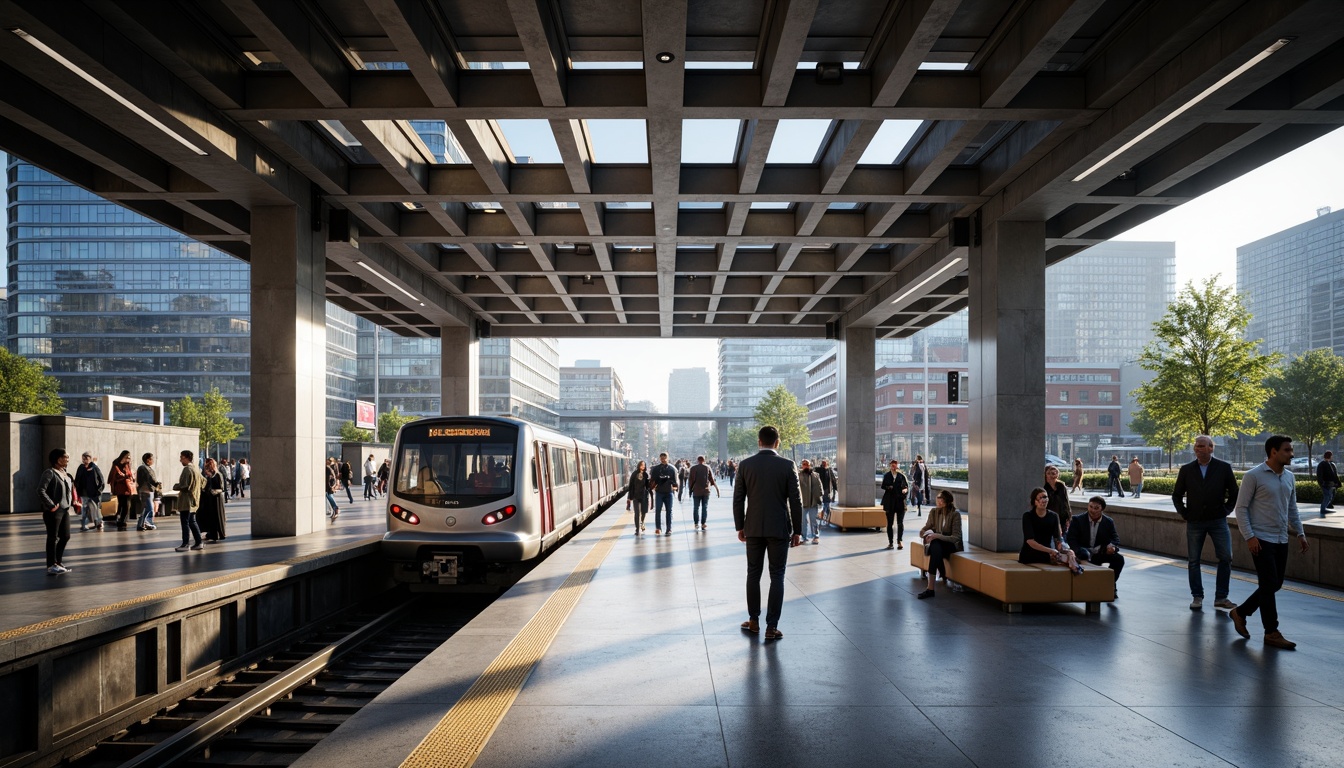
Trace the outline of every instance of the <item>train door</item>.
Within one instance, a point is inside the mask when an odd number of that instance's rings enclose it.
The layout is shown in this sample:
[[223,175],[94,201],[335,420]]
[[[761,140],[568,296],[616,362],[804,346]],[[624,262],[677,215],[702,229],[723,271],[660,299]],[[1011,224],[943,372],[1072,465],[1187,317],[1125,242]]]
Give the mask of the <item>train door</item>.
[[549,463],[549,450],[547,445],[539,442],[534,442],[534,450],[536,457],[536,469],[538,477],[540,530],[543,538],[553,530],[554,524],[554,502],[551,475]]
[[583,452],[576,447],[574,451],[576,469],[579,476],[577,484],[578,503],[576,509],[580,514],[586,509],[587,499],[589,495],[587,483],[590,478],[585,475],[587,475]]

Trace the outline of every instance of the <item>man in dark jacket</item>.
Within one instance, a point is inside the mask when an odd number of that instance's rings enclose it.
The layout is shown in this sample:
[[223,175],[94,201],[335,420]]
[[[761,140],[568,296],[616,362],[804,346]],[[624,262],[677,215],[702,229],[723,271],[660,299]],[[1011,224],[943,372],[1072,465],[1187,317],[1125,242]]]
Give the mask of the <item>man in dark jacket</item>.
[[1201,562],[1205,538],[1212,538],[1217,564],[1214,607],[1229,610],[1237,606],[1229,598],[1232,553],[1230,530],[1226,518],[1234,509],[1238,491],[1236,480],[1230,464],[1213,457],[1214,444],[1210,436],[1202,435],[1195,439],[1193,449],[1197,459],[1180,467],[1172,498],[1176,510],[1187,523],[1188,575],[1192,597],[1191,610],[1201,610],[1203,597]]
[[673,512],[672,497],[678,486],[677,480],[678,474],[676,469],[668,462],[668,456],[665,452],[659,454],[659,462],[649,472],[650,478],[654,485],[656,535],[664,535],[663,520],[663,510],[666,506],[666,535],[671,536],[672,516]]
[[705,456],[697,456],[697,463],[690,468],[687,481],[690,486],[693,504],[693,520],[695,528],[702,530],[706,530],[710,487],[714,488],[716,495],[719,491],[710,467],[705,463]]
[[747,565],[746,597],[749,620],[741,624],[742,629],[753,634],[759,632],[758,620],[761,609],[760,581],[768,553],[770,581],[766,614],[765,640],[775,640],[783,637],[777,626],[782,610],[786,561],[789,548],[799,546],[802,526],[802,506],[798,475],[791,460],[778,455],[779,433],[774,426],[763,426],[758,433],[759,453],[742,461],[738,468],[738,480],[734,487],[733,508],[734,520],[739,540],[746,543]]
[[1111,496],[1113,492],[1122,498],[1124,497],[1124,492],[1120,482],[1121,469],[1117,455],[1113,455],[1107,471],[1108,473],[1108,490],[1107,497]]
[[1067,533],[1067,543],[1076,554],[1079,560],[1086,560],[1094,564],[1107,565],[1112,569],[1117,582],[1124,565],[1124,556],[1119,553],[1120,539],[1113,519],[1105,514],[1106,501],[1098,495],[1089,500],[1087,512],[1073,517]]
[[830,467],[827,459],[822,459],[820,463],[819,476],[823,489],[822,502],[821,521],[829,521],[830,506],[838,489],[838,478],[834,469]]
[[1331,451],[1325,451],[1322,460],[1318,465],[1316,472],[1317,480],[1322,492],[1322,499],[1319,511],[1320,517],[1324,518],[1331,508],[1335,489],[1340,486],[1339,475],[1332,461],[1333,455]]
[[105,487],[105,480],[102,470],[96,465],[96,458],[89,452],[84,452],[81,458],[81,464],[74,475],[74,486],[81,500],[81,531],[86,531],[92,528],[103,530],[103,520],[101,510],[101,496]]

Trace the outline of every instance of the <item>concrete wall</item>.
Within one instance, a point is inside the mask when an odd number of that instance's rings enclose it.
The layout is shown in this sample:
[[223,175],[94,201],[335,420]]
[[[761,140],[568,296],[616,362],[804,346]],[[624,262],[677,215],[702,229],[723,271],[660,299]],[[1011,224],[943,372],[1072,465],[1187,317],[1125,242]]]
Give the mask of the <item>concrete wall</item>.
[[352,465],[353,475],[353,482],[357,485],[362,485],[363,479],[363,466],[368,456],[372,453],[376,465],[380,467],[384,460],[390,457],[391,445],[379,443],[347,443],[341,443],[341,461],[347,461]]
[[132,451],[133,465],[138,467],[142,453],[149,452],[156,454],[161,479],[167,488],[175,481],[178,455],[181,450],[199,451],[199,429],[68,417],[9,413],[0,413],[0,466],[5,467],[0,479],[0,514],[39,511],[36,487],[42,473],[48,467],[47,454],[53,448],[62,447],[71,455],[70,472],[74,473],[82,453],[88,451],[96,455],[98,466],[107,474],[112,462],[122,450]]

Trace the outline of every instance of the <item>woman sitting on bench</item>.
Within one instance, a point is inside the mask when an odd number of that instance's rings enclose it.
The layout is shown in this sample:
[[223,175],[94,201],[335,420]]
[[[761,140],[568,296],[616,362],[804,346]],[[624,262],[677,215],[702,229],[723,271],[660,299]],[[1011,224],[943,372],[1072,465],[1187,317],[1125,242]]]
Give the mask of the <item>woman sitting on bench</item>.
[[943,578],[947,578],[946,559],[954,553],[963,550],[963,540],[960,514],[956,508],[952,494],[945,489],[938,491],[930,516],[920,531],[928,558],[927,589],[918,595],[919,600],[935,597],[934,587],[937,573],[941,571]]
[[1033,508],[1024,514],[1023,519],[1024,544],[1019,556],[1019,562],[1026,564],[1036,563],[1065,565],[1076,574],[1082,573],[1082,568],[1078,564],[1075,556],[1063,539],[1061,526],[1057,515],[1047,508],[1049,497],[1045,489],[1039,487],[1032,489],[1030,497]]

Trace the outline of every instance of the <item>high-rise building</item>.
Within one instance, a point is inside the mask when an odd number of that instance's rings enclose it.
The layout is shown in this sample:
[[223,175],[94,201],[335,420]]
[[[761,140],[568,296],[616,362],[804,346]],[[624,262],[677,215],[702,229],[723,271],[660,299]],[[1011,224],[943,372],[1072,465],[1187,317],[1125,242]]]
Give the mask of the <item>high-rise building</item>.
[[735,338],[719,340],[718,365],[719,409],[727,411],[752,411],[767,391],[782,383],[802,402],[806,399],[806,368],[817,359],[836,350],[835,341],[810,339],[763,339]]
[[1053,265],[1046,269],[1046,363],[1120,364],[1137,358],[1152,336],[1152,324],[1162,317],[1175,296],[1175,244],[1171,242],[1132,242],[1110,241],[1092,247]]
[[556,411],[559,398],[559,350],[557,340],[552,338],[488,338],[480,341],[480,414],[485,415],[503,415],[521,419],[554,429],[559,428],[559,417]]
[[1344,210],[1332,212],[1323,207],[1314,219],[1237,248],[1237,287],[1252,315],[1245,338],[1262,340],[1261,349],[1265,353],[1279,352],[1290,358],[1316,348],[1332,349],[1336,354],[1344,354]]
[[[666,444],[663,434],[662,422],[649,420],[627,420],[625,424],[626,428],[626,441],[630,446],[630,456],[637,461],[642,459],[651,464],[656,461],[656,455]],[[651,401],[634,401],[627,404],[627,410],[649,413],[658,413],[658,407]]]
[[[668,414],[707,413],[711,410],[709,376],[707,369],[700,367],[673,369],[669,375]],[[697,443],[712,422],[684,421],[670,421],[668,429],[668,449],[674,458],[690,458],[699,447]]]
[[440,364],[440,342],[439,338],[405,337],[387,331],[361,317],[357,325],[358,383],[359,399],[375,403],[377,413],[384,413],[396,408],[401,415],[431,416],[440,414],[441,393]]
[[[576,360],[574,366],[559,368],[560,390],[559,401],[561,410],[580,411],[612,411],[625,409],[624,389],[619,376],[613,367],[602,367],[599,360]],[[563,425],[564,431],[578,439],[596,445],[600,444],[600,423],[595,422],[573,422]],[[618,451],[625,441],[626,427],[624,423],[613,421],[611,425],[610,445],[604,446]]]
[[339,438],[342,423],[354,422],[356,417],[357,375],[356,315],[327,301],[326,308],[327,365],[326,372],[326,434],[328,438],[327,456],[340,456]]

